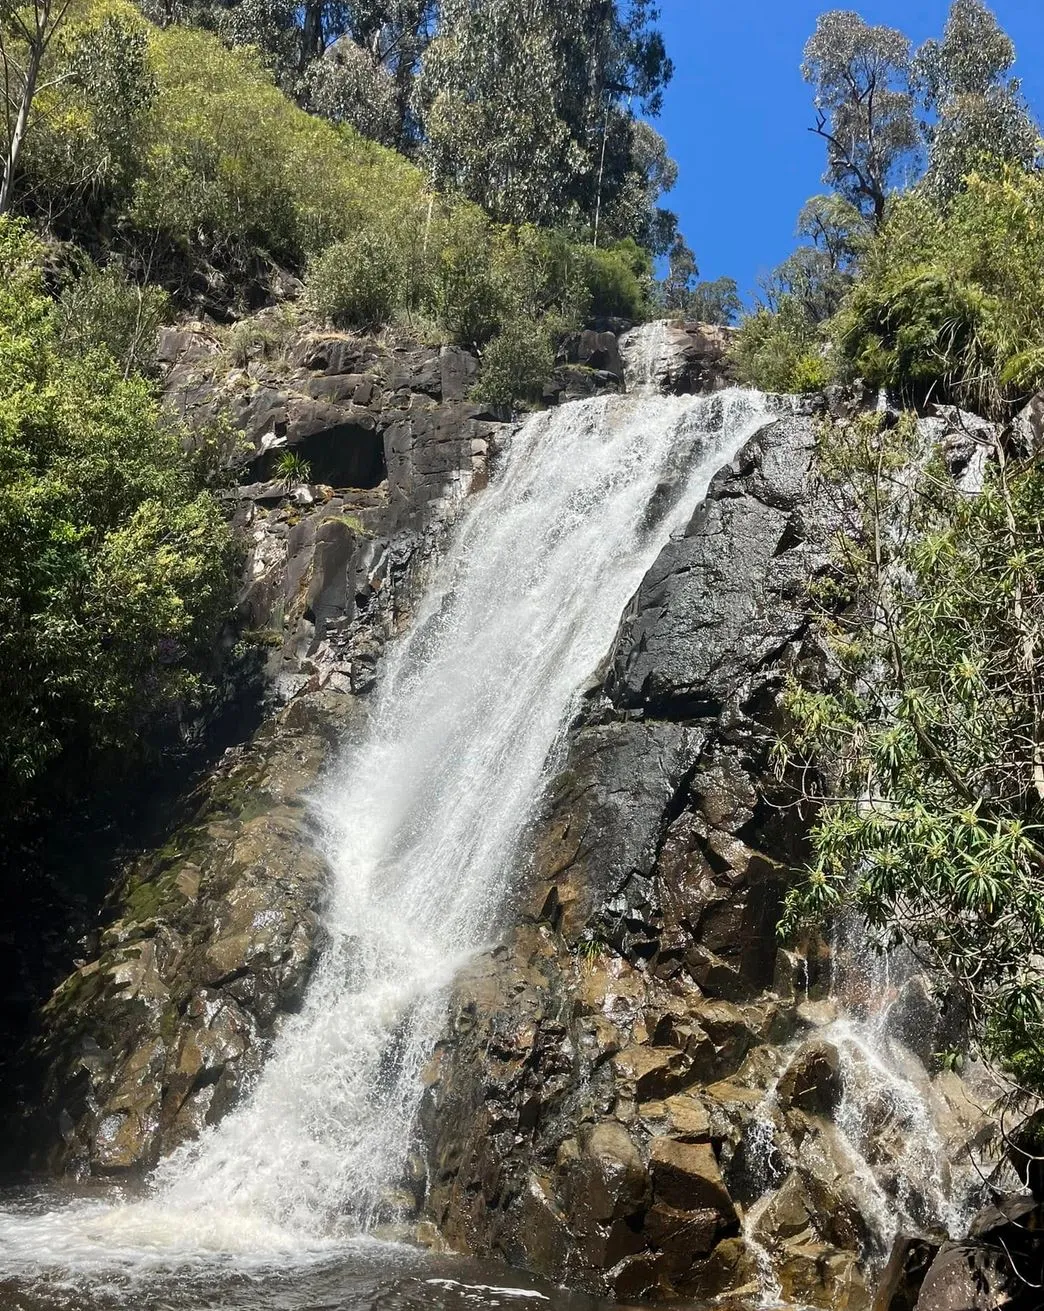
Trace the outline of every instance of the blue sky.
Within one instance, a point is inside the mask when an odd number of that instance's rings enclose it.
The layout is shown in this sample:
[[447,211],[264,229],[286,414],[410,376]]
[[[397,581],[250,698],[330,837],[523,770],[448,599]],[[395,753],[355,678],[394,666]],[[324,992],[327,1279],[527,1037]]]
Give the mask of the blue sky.
[[[680,180],[665,202],[680,214],[684,231],[697,256],[702,277],[734,276],[745,294],[753,287],[759,274],[779,263],[792,249],[795,219],[804,200],[822,189],[825,148],[806,128],[813,121],[810,90],[799,74],[803,46],[820,13],[831,7],[855,8],[867,21],[899,27],[917,43],[942,32],[949,0],[763,0],[661,0],[661,25],[676,69],[658,126],[680,168]],[[1044,0],[995,0],[991,7],[1016,44],[1024,92],[1044,120]]]

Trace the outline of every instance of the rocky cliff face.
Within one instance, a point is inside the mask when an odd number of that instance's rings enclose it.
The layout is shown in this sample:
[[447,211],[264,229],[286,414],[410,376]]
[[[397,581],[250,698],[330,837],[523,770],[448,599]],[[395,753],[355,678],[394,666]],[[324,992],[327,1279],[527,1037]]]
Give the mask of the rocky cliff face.
[[[867,1265],[882,1237],[874,1221],[909,1128],[884,1089],[863,1088],[878,1149],[868,1166],[834,1127],[841,1101],[866,1073],[835,1044],[824,946],[809,942],[799,955],[778,946],[775,929],[788,871],[802,855],[802,821],[769,764],[783,680],[798,662],[823,658],[809,635],[808,584],[824,567],[829,521],[814,476],[815,422],[808,414],[790,413],[764,429],[716,479],[684,536],[666,547],[625,615],[602,686],[595,688],[533,836],[524,919],[507,942],[476,963],[453,997],[447,1035],[429,1069],[422,1137],[428,1146],[427,1218],[450,1247],[511,1262],[566,1283],[626,1299],[773,1293],[790,1301],[832,1308],[869,1307]],[[911,1077],[947,1136],[936,1148],[956,1158],[984,1124],[957,1077],[928,1071],[910,1056]],[[909,1019],[906,1040],[932,1053],[934,1010],[916,1006],[917,984],[894,1012]]]
[[[876,1148],[858,1163],[834,1122],[865,1071],[838,1040],[824,944],[781,949],[774,930],[789,870],[802,854],[803,820],[770,763],[782,681],[800,662],[823,662],[809,626],[808,584],[825,566],[830,516],[815,483],[816,417],[789,401],[716,479],[684,535],[667,545],[631,603],[531,831],[516,923],[500,946],[475,961],[451,996],[445,1034],[427,1070],[419,1152],[403,1191],[388,1199],[424,1241],[506,1261],[572,1285],[630,1300],[765,1291],[768,1278],[786,1299],[837,1309],[869,1306],[865,1260],[883,1240],[875,1219],[915,1125],[871,1080],[860,1088]],[[165,340],[171,404],[198,424],[230,405],[250,452],[235,511],[249,545],[243,596],[245,623],[265,646],[280,708],[253,742],[230,753],[202,791],[195,821],[133,867],[112,897],[96,949],[50,999],[38,1055],[46,1075],[43,1130],[50,1165],[81,1174],[138,1171],[225,1113],[255,1072],[282,1017],[297,1005],[318,949],[327,870],[312,841],[306,799],[336,743],[360,720],[382,645],[403,626],[455,507],[486,479],[499,432],[494,417],[467,399],[475,362],[460,352],[388,347],[330,334],[299,339],[278,368],[258,359],[230,375],[205,331],[188,329]],[[957,1076],[930,1068],[935,1015],[915,980],[893,1008],[909,1079],[943,1131],[933,1151],[955,1155],[984,1130],[982,1115]],[[616,336],[595,331],[566,344],[552,401],[621,382]],[[678,391],[724,384],[722,333],[673,332],[663,384]],[[312,467],[309,485],[289,490],[274,478],[279,450],[298,450]]]
[[[478,373],[478,360],[458,347],[382,346],[370,338],[304,332],[285,345],[276,362],[260,357],[232,369],[219,341],[202,326],[167,332],[161,343],[161,357],[169,364],[165,387],[169,407],[199,432],[216,421],[231,422],[244,446],[235,520],[248,549],[240,614],[249,637],[269,647],[269,673],[280,699],[287,700],[316,681],[345,691],[361,692],[370,686],[380,642],[401,628],[441,532],[466,494],[483,484],[499,425],[490,411],[468,399]],[[279,478],[279,460],[286,452],[298,458],[304,471],[294,486]]]

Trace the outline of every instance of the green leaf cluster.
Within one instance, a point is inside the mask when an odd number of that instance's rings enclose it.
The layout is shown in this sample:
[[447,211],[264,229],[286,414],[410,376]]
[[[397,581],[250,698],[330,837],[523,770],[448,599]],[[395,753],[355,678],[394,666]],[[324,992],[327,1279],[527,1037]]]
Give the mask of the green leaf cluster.
[[996,176],[970,175],[963,190],[941,208],[919,192],[897,197],[881,230],[865,250],[860,279],[830,329],[844,369],[877,386],[887,386],[914,402],[929,398],[958,402],[982,412],[1000,414],[1044,382],[1044,176],[1011,168]]
[[60,315],[43,291],[41,249],[19,224],[3,219],[0,223],[0,551],[6,564],[0,582],[0,692],[5,708],[5,729],[0,747],[0,811],[7,820],[38,806],[48,790],[66,784],[83,785],[100,761],[133,760],[143,731],[180,712],[200,694],[218,629],[229,607],[234,555],[229,529],[213,497],[191,477],[177,432],[161,423],[153,388],[140,376],[130,372],[102,345],[71,355],[60,338]]
[[910,415],[890,429],[877,415],[825,426],[821,442],[825,483],[837,493],[838,527],[834,550],[834,586],[821,590],[822,632],[835,673],[827,685],[794,681],[785,698],[793,729],[779,745],[780,765],[815,761],[821,778],[809,869],[788,900],[785,929],[827,917],[851,903],[884,938],[902,942],[961,994],[984,1044],[1024,1078],[1032,1068],[1036,1088],[1044,1087],[1044,979],[1037,963],[1044,949],[1044,468],[1036,461],[1014,464],[985,427],[968,433],[971,483],[959,484]]

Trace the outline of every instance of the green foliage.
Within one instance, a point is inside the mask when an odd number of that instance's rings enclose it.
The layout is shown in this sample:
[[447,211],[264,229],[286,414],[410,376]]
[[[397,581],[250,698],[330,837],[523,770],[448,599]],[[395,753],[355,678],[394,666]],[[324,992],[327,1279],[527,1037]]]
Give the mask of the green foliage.
[[1044,384],[1044,278],[1044,180],[1036,174],[1010,170],[998,177],[970,177],[964,190],[942,211],[917,192],[897,199],[885,225],[865,251],[860,280],[832,327],[839,354],[849,367],[873,385],[889,386],[912,400],[950,399],[987,413],[1003,413],[1006,404]]
[[922,186],[936,201],[944,201],[962,188],[972,172],[991,172],[1009,165],[1028,169],[1036,162],[1039,146],[1039,130],[1022,98],[1019,81],[1009,76],[1016,57],[1014,45],[981,0],[953,0],[942,41],[927,41],[915,60],[915,81],[927,115],[922,127],[928,149],[928,168]]
[[0,758],[2,809],[7,819],[32,807],[67,764],[81,787],[102,754],[132,754],[144,729],[198,697],[217,629],[229,604],[233,555],[230,534],[214,499],[190,477],[177,432],[161,422],[152,389],[137,375],[127,375],[105,347],[70,358],[58,337],[58,316],[42,292],[41,251],[23,228],[0,220],[0,544],[6,564],[0,587],[0,691],[6,711]]
[[127,376],[135,372],[150,374],[155,370],[158,329],[169,315],[169,296],[159,288],[133,283],[115,266],[101,268],[89,261],[84,261],[76,277],[63,290],[57,301],[55,324],[58,337],[64,349],[73,356],[88,354],[98,349],[107,351]]
[[[145,25],[135,7],[121,0],[66,7],[39,0],[26,8],[0,9],[0,94],[8,108],[0,123],[0,178],[9,174],[10,193],[5,199],[54,223],[58,218],[82,233],[107,209],[124,204],[130,191],[146,115],[155,95],[155,82],[149,66]],[[17,124],[18,109],[25,109],[24,132]]]
[[546,324],[524,319],[515,319],[508,322],[497,336],[491,341],[484,354],[481,380],[478,390],[480,396],[494,405],[508,406],[517,401],[537,401],[554,367],[554,353]]
[[589,312],[594,315],[621,317],[639,322],[648,315],[652,267],[648,252],[637,245],[633,239],[627,238],[608,248],[585,248],[584,280],[590,294]]
[[505,307],[503,290],[496,276],[491,255],[492,227],[478,207],[467,206],[452,210],[438,226],[432,258],[433,271],[430,294],[435,317],[454,341],[470,344],[482,344],[494,334],[501,320]]
[[775,312],[763,306],[747,317],[740,326],[732,347],[732,355],[740,380],[763,391],[785,393],[820,390],[831,379],[832,371],[828,360],[823,357],[816,325],[810,321],[802,306],[794,297],[787,295],[780,300]]
[[271,359],[277,356],[280,348],[284,346],[293,326],[295,315],[277,312],[269,314],[266,318],[250,318],[237,321],[228,328],[223,337],[223,346],[233,364],[244,369],[254,358]]
[[280,453],[275,466],[275,478],[281,482],[288,491],[297,486],[307,484],[311,477],[311,467],[309,462],[296,451],[287,450]]
[[887,27],[867,24],[856,12],[837,9],[821,15],[804,51],[803,75],[814,88],[818,132],[827,145],[828,165],[824,179],[866,216],[876,222],[883,217],[889,185],[902,163],[917,146],[918,138],[910,82],[912,62],[910,42],[901,32]]
[[870,228],[857,207],[838,195],[812,197],[801,210],[796,233],[804,241],[762,284],[763,303],[755,313],[744,320],[733,349],[740,379],[765,390],[789,392],[817,392],[834,377],[834,362],[827,348],[825,323],[837,312],[854,283],[856,259],[869,240]]
[[829,685],[793,683],[785,700],[794,728],[780,748],[781,762],[817,760],[824,780],[806,879],[789,897],[786,926],[821,920],[851,903],[886,940],[903,942],[963,996],[982,1043],[1039,1091],[1044,1084],[1044,983],[1037,964],[1044,946],[1044,725],[1042,625],[1044,618],[1044,469],[1037,461],[1011,465],[1002,446],[981,430],[973,440],[988,443],[983,489],[975,494],[956,485],[937,452],[925,449],[915,421],[908,416],[890,430],[875,415],[827,427],[821,439],[825,475],[837,492],[836,576],[821,626],[837,674]]
[[274,86],[254,51],[226,48],[209,33],[174,27],[152,34],[152,53],[160,90],[151,121],[150,140],[130,217],[138,229],[159,232],[187,249],[204,239],[208,250],[245,258],[255,251],[296,265],[305,256],[361,230],[394,229],[421,205],[424,177],[400,156],[358,136],[349,127],[336,128],[298,109]]
[[444,189],[467,195],[501,223],[586,227],[598,235],[648,240],[657,220],[655,205],[660,192],[673,184],[673,170],[660,137],[637,122],[631,100],[651,115],[658,112],[662,89],[673,73],[649,4],[599,0],[565,0],[561,4],[533,6],[524,0],[442,0],[437,34],[425,52],[417,90],[426,159],[432,176]]
[[687,298],[684,308],[687,316],[697,322],[727,326],[732,324],[739,315],[743,308],[736,281],[729,277],[722,277],[711,281],[699,281],[692,288]]
[[392,237],[364,231],[328,247],[311,263],[308,278],[308,295],[311,306],[324,319],[342,328],[372,329],[389,322],[397,306],[404,300],[405,290],[401,256]]

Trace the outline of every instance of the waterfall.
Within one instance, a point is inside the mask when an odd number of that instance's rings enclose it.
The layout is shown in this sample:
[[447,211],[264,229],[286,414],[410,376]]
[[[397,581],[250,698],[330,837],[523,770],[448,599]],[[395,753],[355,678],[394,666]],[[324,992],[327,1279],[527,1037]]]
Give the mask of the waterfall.
[[[782,1177],[793,1167],[815,1174],[815,1158],[797,1143],[779,1100],[779,1086],[790,1069],[805,1059],[810,1048],[830,1047],[837,1052],[839,1096],[830,1114],[830,1136],[822,1145],[844,1176],[842,1201],[856,1206],[866,1232],[862,1259],[867,1272],[879,1273],[900,1234],[963,1237],[985,1197],[985,1170],[971,1152],[956,1154],[946,1135],[946,1120],[955,1126],[944,1088],[907,1044],[911,1041],[928,1054],[937,1013],[926,992],[919,1033],[912,1036],[902,1014],[904,991],[921,980],[914,959],[900,949],[879,949],[864,921],[854,914],[844,917],[833,934],[829,996],[805,1009],[811,1029],[786,1048],[780,1069],[749,1118],[744,1135],[746,1168],[764,1190],[745,1211],[742,1230],[757,1270],[758,1307],[766,1310],[786,1305],[778,1273],[787,1260],[787,1248],[761,1229],[766,1213],[776,1198]],[[969,1072],[970,1084],[981,1091],[983,1119],[996,1092],[986,1071]]]
[[422,1072],[444,1021],[448,988],[463,961],[495,940],[511,911],[519,847],[579,701],[612,644],[622,611],[668,538],[686,525],[714,473],[771,417],[761,397],[735,390],[704,398],[655,395],[658,338],[655,325],[631,341],[631,376],[648,383],[638,394],[581,401],[530,418],[513,433],[493,482],[466,506],[409,634],[388,654],[365,730],[345,752],[315,802],[334,879],[325,913],[326,945],[300,1012],[287,1018],[250,1098],[197,1142],[181,1148],[155,1171],[147,1200],[115,1209],[91,1205],[73,1222],[51,1215],[0,1224],[5,1259],[52,1248],[102,1262],[120,1251],[264,1254],[318,1251],[371,1228],[403,1173],[422,1090]]

